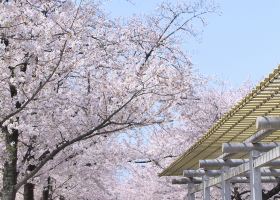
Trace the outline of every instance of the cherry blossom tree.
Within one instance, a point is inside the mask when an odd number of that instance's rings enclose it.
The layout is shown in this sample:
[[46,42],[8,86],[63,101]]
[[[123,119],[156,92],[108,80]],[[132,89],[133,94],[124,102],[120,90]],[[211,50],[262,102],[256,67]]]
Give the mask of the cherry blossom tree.
[[[189,57],[181,48],[181,43],[184,36],[192,36],[196,34],[195,25],[199,23],[204,25],[204,17],[209,13],[213,12],[215,8],[201,0],[196,3],[173,5],[169,3],[162,4],[156,15],[143,18],[134,17],[124,22],[108,19],[101,9],[98,2],[49,0],[45,1],[38,0],[0,1],[0,96],[1,166],[3,170],[3,178],[1,195],[3,200],[13,200],[23,185],[30,186],[46,173],[63,166],[77,156],[85,154],[87,145],[90,153],[99,152],[95,142],[102,138],[126,132],[138,128],[156,125],[164,125],[173,121],[174,117],[182,115],[181,108],[188,102],[192,100],[194,88],[201,83],[201,79],[194,74]],[[54,177],[48,176],[48,184],[52,179],[58,180]],[[79,169],[91,164],[83,163]],[[94,180],[94,172],[88,178]],[[95,185],[99,184],[97,180]]]
[[[160,172],[191,145],[225,112],[232,107],[235,102],[243,97],[251,88],[251,84],[245,84],[239,89],[230,89],[224,84],[219,84],[218,88],[201,87],[197,88],[191,103],[184,105],[184,116],[176,120],[181,120],[181,123],[177,122],[167,126],[151,126],[128,132],[123,136],[104,140],[101,147],[101,152],[97,153],[96,149],[92,149],[95,155],[101,154],[104,162],[92,155],[89,148],[85,154],[80,153],[78,157],[70,162],[64,162],[72,172],[63,172],[64,165],[53,171],[49,171],[44,174],[50,174],[55,182],[56,188],[54,196],[62,195],[67,199],[89,199],[93,196],[97,199],[168,199],[183,198],[186,194],[186,187],[182,186],[172,185],[170,178],[158,178],[156,174]],[[218,190],[212,191],[213,199],[220,199]],[[107,155],[106,150],[110,149],[111,155]],[[74,176],[77,171],[83,176]],[[100,166],[101,168],[93,171],[92,168],[97,168]],[[67,176],[71,175],[71,179]],[[116,145],[119,148],[115,149]]]
[[[171,185],[171,180],[174,177],[156,177],[154,172],[159,173],[173,161],[188,149],[193,144],[226,112],[247,94],[251,91],[252,85],[250,82],[245,82],[240,88],[234,89],[228,87],[228,83],[222,83],[218,82],[218,87],[210,88],[208,86],[214,83],[210,81],[211,84],[207,84],[207,88],[203,87],[198,87],[194,96],[193,102],[184,105],[184,115],[178,119],[179,121],[168,126],[150,129],[149,141],[140,139],[140,143],[126,142],[128,150],[123,150],[130,153],[129,165],[124,165],[126,170],[129,171],[131,176],[119,187],[125,189],[121,195],[121,199],[126,199],[125,196],[129,196],[129,199],[184,199],[187,190],[186,186]],[[248,184],[235,184],[232,188],[232,192],[231,199],[235,200],[250,199],[250,188]],[[263,199],[269,199],[278,194],[280,190],[280,182],[272,184],[263,184]],[[221,199],[220,192],[221,187],[211,188],[211,199]],[[199,193],[197,195],[198,199],[202,198]],[[138,187],[138,190],[133,189]]]
[[[184,104],[183,108],[184,114],[179,118],[177,122],[168,126],[150,129],[149,133],[151,133],[148,142],[144,141],[137,143],[127,142],[127,152],[131,152],[131,158],[126,168],[130,172],[131,176],[124,184],[127,192],[122,193],[124,200],[126,195],[131,195],[131,199],[138,197],[138,199],[184,199],[187,190],[186,186],[171,185],[171,180],[174,177],[159,177],[155,176],[155,173],[159,173],[173,161],[183,153],[193,144],[227,111],[239,100],[243,97],[251,90],[251,83],[245,83],[238,89],[230,88],[228,83],[218,81],[217,86],[211,87],[208,85],[213,85],[213,81],[211,81],[206,87],[202,86],[196,88],[192,101]],[[219,199],[219,191],[212,191],[211,194],[213,199]],[[140,188],[137,192],[132,188]],[[127,190],[128,187],[132,190]]]

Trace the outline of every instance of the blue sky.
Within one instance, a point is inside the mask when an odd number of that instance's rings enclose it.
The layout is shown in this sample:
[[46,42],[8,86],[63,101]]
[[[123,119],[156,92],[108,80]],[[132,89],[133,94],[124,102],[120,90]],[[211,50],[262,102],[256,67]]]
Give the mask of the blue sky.
[[[256,83],[268,75],[280,62],[280,0],[216,0],[220,7],[221,15],[214,15],[208,18],[208,24],[204,29],[201,39],[191,41],[185,49],[191,53],[192,61],[201,73],[212,76],[216,76],[224,80],[230,81],[233,85],[238,86],[248,79]],[[147,14],[153,11],[162,0],[130,0],[131,2],[124,0],[112,0],[105,4],[105,8],[110,12],[112,17],[120,16],[127,17],[133,14]]]

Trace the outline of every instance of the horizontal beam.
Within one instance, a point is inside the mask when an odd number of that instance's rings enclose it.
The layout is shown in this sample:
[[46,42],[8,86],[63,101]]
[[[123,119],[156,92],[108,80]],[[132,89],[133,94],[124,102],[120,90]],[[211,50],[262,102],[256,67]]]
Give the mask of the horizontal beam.
[[[270,176],[265,176],[261,177],[261,182],[264,183],[278,183],[280,180],[278,177]],[[250,179],[246,177],[232,177],[234,178],[230,179],[230,183],[249,183],[250,181]],[[201,187],[203,188],[203,185],[202,180],[200,183],[194,186],[194,187],[190,193],[195,193],[202,190]],[[209,185],[206,187],[210,187]]]
[[280,159],[276,159],[274,160],[273,160],[263,165],[263,166],[276,167],[280,167]]
[[[266,130],[260,130],[258,131],[253,135],[245,140],[244,143],[255,143],[261,141],[263,139],[268,136],[276,130],[268,129],[264,129]],[[231,158],[234,154],[235,153],[223,153],[222,155],[217,158],[220,159],[227,159]]]
[[[192,179],[186,178],[182,178],[178,179],[172,179],[172,184],[177,185],[184,185],[192,183],[195,184],[201,184],[202,182],[202,178],[195,178],[191,180]],[[280,179],[273,176],[263,176],[261,179],[262,183],[275,183],[280,181]],[[232,183],[249,183],[250,181],[251,180],[246,177],[234,177],[229,181]]]
[[[229,159],[225,160],[221,159],[209,159],[207,160],[200,160],[199,163],[199,167],[202,168],[206,169],[209,168],[220,168],[224,166],[235,167],[242,164],[246,162],[249,162],[249,159]],[[280,167],[280,159],[275,159],[277,160],[274,160],[265,164],[264,166],[269,167]]]
[[229,159],[225,160],[221,159],[210,159],[206,160],[200,160],[199,163],[199,167],[202,168],[217,167],[221,167],[225,166],[234,167],[249,161],[249,159]]
[[172,184],[187,184],[191,183],[198,184],[202,182],[202,178],[191,178],[193,179],[187,178],[181,178],[179,179],[172,179]]
[[[189,182],[193,182],[191,181],[194,177],[195,178],[201,177],[205,175],[209,177],[213,177],[221,175],[224,172],[221,170],[207,170],[200,169],[196,170],[184,170],[183,175],[188,178],[189,178]],[[261,175],[264,176],[275,176],[280,177],[280,169],[271,169],[267,167],[262,167],[264,168],[260,168]],[[239,176],[243,176],[247,177],[250,175],[248,171],[239,175]]]
[[257,130],[264,129],[262,130],[266,129],[279,130],[280,128],[280,117],[274,116],[260,116],[262,117],[257,117],[256,122],[256,126]]
[[280,169],[276,169],[264,168],[260,168],[261,175],[264,176],[271,176],[280,177]]
[[196,170],[184,170],[183,172],[183,176],[188,177],[201,177],[205,175],[211,177],[220,175],[223,172],[220,170],[209,170],[200,169]]
[[[275,183],[279,181],[279,179],[273,176],[264,176],[266,177],[261,177],[261,182],[264,183]],[[231,179],[230,182],[233,183],[249,183],[250,181],[250,179],[245,177],[235,177]]]
[[270,143],[223,143],[222,146],[222,152],[225,153],[231,153],[248,152],[254,150],[256,150],[262,152],[268,151],[278,146],[280,146],[280,143],[272,142]]
[[[270,162],[280,157],[280,147],[275,147],[275,148],[265,153],[264,153],[254,160],[253,163],[254,167],[261,167]],[[225,180],[229,180],[234,177],[239,176],[250,170],[250,166],[248,162],[245,163],[240,165],[236,167],[230,168],[224,176],[223,179]],[[210,187],[218,184],[222,182],[222,177],[220,176],[217,177],[209,179],[207,186],[208,187]],[[202,190],[203,188],[203,184],[201,184],[195,186],[193,191],[197,192]]]
[[184,170],[183,172],[183,176],[188,177],[202,176],[205,175],[205,170],[203,169],[198,169],[196,170]]
[[[280,120],[280,117],[270,116],[266,116],[264,117],[257,117],[256,122],[256,127],[258,131],[250,137],[245,140],[244,143],[255,143],[260,141],[275,131],[280,129],[280,126],[278,125]],[[223,153],[222,155],[217,158],[226,159],[227,159],[231,157],[234,154],[232,153]]]
[[275,160],[279,158],[280,156],[280,147],[277,147],[263,154],[257,158],[253,161],[254,163],[254,167],[260,167],[265,165],[265,164]]
[[274,132],[276,130],[269,129],[265,129],[267,130],[261,130],[256,133],[244,141],[244,143],[246,143],[250,142],[255,143],[260,141]]

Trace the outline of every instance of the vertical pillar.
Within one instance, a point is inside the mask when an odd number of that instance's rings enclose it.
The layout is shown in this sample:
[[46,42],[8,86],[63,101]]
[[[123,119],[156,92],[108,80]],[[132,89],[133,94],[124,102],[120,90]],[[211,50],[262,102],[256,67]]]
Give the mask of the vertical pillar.
[[225,180],[224,177],[227,172],[228,172],[229,168],[228,166],[224,166],[222,170],[223,170],[223,172],[221,176],[222,180],[222,191],[221,189],[222,195],[222,200],[227,200],[231,199],[231,187],[230,187],[231,185],[230,180]]
[[250,152],[250,178],[251,200],[262,200],[262,194],[261,177],[260,168],[258,168],[254,167],[253,162],[254,159],[258,157],[260,153],[257,151],[254,150]]
[[193,193],[193,191],[194,183],[189,183],[188,185],[188,189],[187,200],[195,200],[195,193]]
[[208,185],[209,177],[205,176],[203,178],[203,200],[210,200],[210,187],[208,187]]

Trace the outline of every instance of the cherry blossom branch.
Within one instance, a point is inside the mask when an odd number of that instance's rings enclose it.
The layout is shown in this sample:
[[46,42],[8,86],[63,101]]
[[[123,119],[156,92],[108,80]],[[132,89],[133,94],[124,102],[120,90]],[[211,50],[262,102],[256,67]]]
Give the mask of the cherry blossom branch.
[[270,190],[265,193],[263,190],[262,196],[263,200],[267,200],[274,196],[274,195],[279,194],[280,190],[280,181],[278,178],[278,182],[276,186]]
[[140,90],[133,95],[132,96],[129,100],[116,110],[110,115],[101,123],[97,126],[91,130],[69,141],[67,141],[59,146],[49,154],[36,166],[34,170],[33,170],[17,183],[15,187],[15,191],[18,191],[22,185],[23,185],[31,178],[35,176],[38,172],[48,161],[52,159],[59,153],[64,149],[69,146],[70,146],[75,143],[81,141],[85,139],[88,139],[94,136],[102,135],[103,134],[107,134],[119,131],[129,127],[129,126],[122,127],[117,129],[96,133],[95,132],[104,128],[110,125],[109,121],[129,104],[137,97],[141,94]]
[[161,169],[165,168],[160,165],[160,161],[161,161],[168,158],[175,158],[179,156],[177,155],[168,155],[166,156],[165,156],[159,159],[150,159],[134,160],[130,160],[127,162],[138,164],[145,164],[152,163],[161,168]]
[[1,26],[0,24],[0,29],[7,29],[15,27],[21,25],[26,24],[23,22],[20,23],[8,26]]
[[62,61],[64,53],[66,48],[67,42],[67,40],[66,40],[63,45],[61,50],[60,53],[59,59],[55,67],[51,73],[43,83],[41,81],[39,86],[28,100],[19,108],[15,111],[9,114],[0,121],[0,127],[2,127],[3,123],[12,117],[19,113],[33,100],[51,79],[60,65]]
[[[21,112],[39,93],[51,79],[57,70],[60,66],[61,62],[62,62],[65,51],[67,44],[68,40],[65,40],[65,41],[62,46],[62,48],[60,51],[59,57],[58,61],[56,65],[51,73],[44,82],[45,83],[40,82],[40,84],[31,97],[19,108],[15,111],[11,113],[5,117],[0,121],[0,127],[2,127],[3,123],[9,119],[10,118]],[[78,14],[80,10],[82,1],[80,1],[80,3],[78,7],[73,20],[69,28],[70,29],[72,29],[77,18]]]

